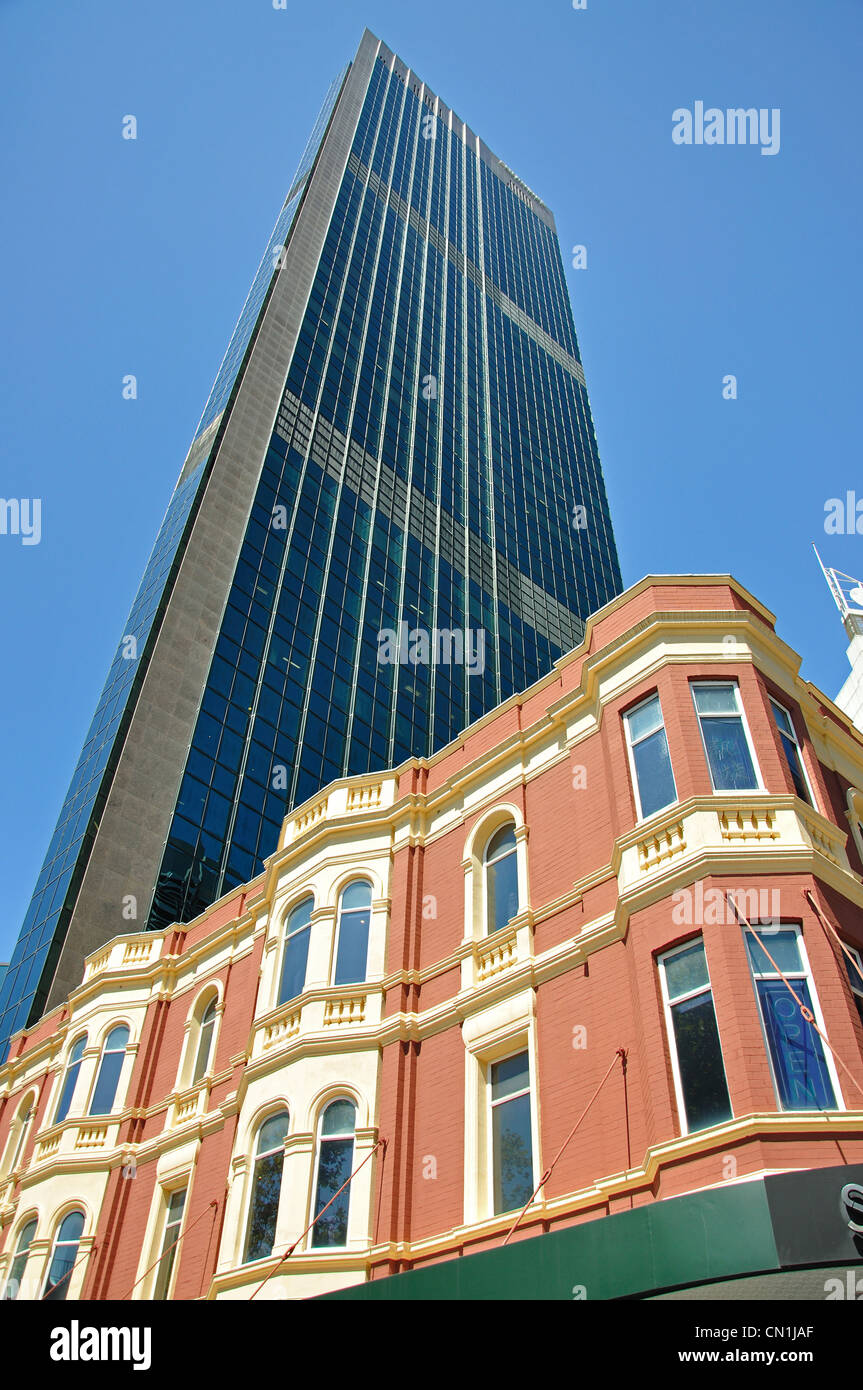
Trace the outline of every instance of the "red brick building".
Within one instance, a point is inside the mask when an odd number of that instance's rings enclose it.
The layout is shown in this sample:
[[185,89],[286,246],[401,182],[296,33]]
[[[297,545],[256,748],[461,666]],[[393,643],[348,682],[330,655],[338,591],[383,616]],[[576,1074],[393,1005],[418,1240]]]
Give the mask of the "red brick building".
[[[645,579],[590,619],[584,643],[542,680],[479,721],[433,759],[335,783],[286,819],[279,847],[259,877],[191,923],[161,933],[120,935],[88,960],[83,981],[65,1004],[16,1037],[0,1077],[0,1284],[8,1297],[247,1299],[297,1297],[350,1289],[358,1296],[525,1296],[520,1279],[554,1297],[644,1297],[737,1277],[762,1296],[825,1281],[862,1258],[863,1213],[863,738],[831,701],[799,676],[799,658],[776,636],[773,615],[729,577]],[[808,1235],[789,1214],[801,1204],[820,1215]]]

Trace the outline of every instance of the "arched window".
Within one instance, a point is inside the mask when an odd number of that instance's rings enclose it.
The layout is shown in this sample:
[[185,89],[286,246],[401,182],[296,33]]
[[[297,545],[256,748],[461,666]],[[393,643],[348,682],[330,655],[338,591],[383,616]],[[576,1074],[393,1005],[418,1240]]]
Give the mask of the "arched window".
[[272,1252],[275,1239],[284,1157],[284,1146],[289,1124],[289,1113],[285,1110],[267,1119],[259,1129],[254,1166],[248,1228],[244,1263],[268,1257]]
[[[350,1176],[352,1170],[356,1116],[356,1107],[350,1099],[340,1099],[332,1102],[326,1109],[321,1122],[315,1208],[316,1215],[322,1211]],[[338,1197],[314,1225],[312,1235],[312,1247],[347,1245],[350,1192],[349,1185]]]
[[35,1237],[37,1229],[37,1220],[34,1218],[26,1223],[19,1236],[9,1274],[4,1291],[4,1300],[12,1301],[18,1297],[28,1258],[30,1245]]
[[96,1081],[89,1109],[89,1116],[98,1116],[110,1114],[113,1108],[129,1035],[129,1028],[121,1024],[110,1031],[105,1041]]
[[362,879],[348,884],[341,893],[338,914],[337,935],[338,939],[334,985],[361,983],[366,977],[371,901],[371,885]]
[[300,994],[305,984],[311,924],[311,916],[315,900],[310,896],[294,908],[288,916],[285,932],[285,943],[278,1002],[279,1006]]
[[44,1301],[62,1301],[66,1299],[72,1271],[77,1260],[79,1244],[84,1226],[84,1214],[77,1210],[68,1214],[62,1221],[56,1234],[43,1297]]
[[36,1103],[36,1092],[31,1092],[24,1098],[10,1127],[9,1137],[4,1156],[1,1172],[4,1176],[15,1171],[23,1155],[31,1124],[35,1115]]
[[489,840],[484,854],[486,899],[485,922],[486,932],[490,934],[505,926],[519,911],[519,898],[516,841],[514,824],[508,823],[500,828]]
[[214,1033],[218,998],[214,995],[204,1009],[200,1019],[197,1050],[194,1070],[191,1084],[196,1085],[202,1078],[206,1072],[209,1065]]
[[59,1123],[66,1119],[72,1102],[80,1070],[82,1057],[87,1043],[87,1036],[85,1032],[74,1044],[70,1052],[59,1101],[53,1123]]

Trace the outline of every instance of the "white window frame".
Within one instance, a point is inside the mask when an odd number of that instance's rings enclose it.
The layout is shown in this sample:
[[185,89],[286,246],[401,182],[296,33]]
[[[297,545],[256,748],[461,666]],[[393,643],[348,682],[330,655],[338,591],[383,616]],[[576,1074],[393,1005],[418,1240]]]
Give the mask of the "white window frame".
[[[358,990],[366,986],[369,981],[369,962],[371,953],[372,939],[374,892],[374,884],[364,874],[360,873],[344,881],[338,891],[335,912],[335,925],[330,983],[334,988]],[[340,944],[342,928],[342,920],[345,913],[352,914],[367,910],[369,918],[366,946],[366,959],[363,980],[336,985],[336,976],[338,969]],[[368,889],[369,899],[368,908],[343,908],[343,900],[346,890],[357,883],[362,883]]]
[[35,1119],[39,1101],[39,1093],[34,1090],[25,1093],[16,1110],[8,1131],[7,1140],[0,1166],[0,1179],[5,1179],[9,1174],[18,1170],[18,1164],[21,1159]]
[[[514,821],[503,821],[491,831],[484,843],[481,860],[482,886],[482,899],[481,938],[488,938],[494,935],[496,931],[504,931],[522,912],[521,891],[522,889],[519,864],[517,827]],[[519,902],[516,914],[500,927],[494,930],[490,929],[489,912],[489,870],[497,863],[509,856],[514,857],[516,873],[516,885]],[[495,837],[503,830],[508,828],[512,830],[514,843],[512,847],[496,854],[492,859],[488,859],[488,849]]]
[[[803,967],[799,970],[782,972],[792,984],[796,980],[804,979],[808,986],[815,1021],[822,1034],[826,1034],[825,1022],[807,952],[802,928],[799,924],[791,922],[772,923],[768,926],[760,927],[756,921],[751,924],[757,934],[762,933],[768,936],[767,946],[770,950],[770,937],[782,931],[792,931],[797,935],[798,951]],[[767,960],[767,970],[755,971],[746,938],[750,935],[746,927],[742,927],[747,963],[766,1055],[768,1061],[778,1114],[820,1113],[821,1112],[787,1110],[783,1107],[774,1066],[772,1051],[766,1029],[757,984],[758,978],[781,979]],[[847,1109],[839,1082],[839,1076],[831,1050],[821,1038],[821,1046],[837,1103],[835,1108],[843,1112]]]
[[[486,1130],[487,1211],[491,1219],[503,1218],[511,1214],[511,1208],[499,1213],[495,1211],[495,1188],[493,1114],[494,1109],[525,1094],[529,1097],[531,1128],[531,1166],[532,1192],[536,1187],[538,1165],[537,1142],[537,1120],[535,1081],[532,1050],[526,1038],[516,1047],[486,1061],[484,1071]],[[495,1066],[524,1054],[528,1057],[528,1088],[498,1101],[492,1099],[492,1071]]]
[[[665,736],[674,793],[673,798],[663,806],[650,813],[651,816],[661,814],[679,801],[673,768],[661,700],[658,691],[654,691],[634,706],[623,712],[623,719],[631,783],[633,788],[638,822],[647,819],[642,808],[641,792],[634,755],[635,742],[633,742],[630,724],[630,718],[640,710],[654,701],[658,704],[662,730]],[[659,730],[654,730],[651,734],[643,736],[645,738],[651,737]],[[640,738],[637,743],[645,740]]]
[[[37,1212],[30,1211],[18,1225],[14,1238],[10,1239],[9,1248],[10,1258],[5,1274],[0,1298],[1,1302],[17,1301],[26,1277],[33,1243],[38,1240],[39,1218]],[[14,1295],[10,1298],[7,1293],[13,1280],[16,1261],[24,1254],[20,1280],[16,1280],[17,1286]],[[24,1234],[31,1225],[35,1226],[33,1234],[23,1252],[20,1247]],[[39,1287],[39,1276],[32,1284],[34,1289]]]
[[[278,1234],[278,1224],[284,1192],[284,1168],[288,1140],[291,1133],[291,1110],[287,1104],[283,1103],[276,1108],[265,1112],[251,1128],[251,1151],[249,1157],[249,1180],[244,1197],[244,1212],[242,1228],[242,1238],[239,1250],[239,1267],[256,1264],[266,1259],[272,1258],[272,1254],[251,1259],[246,1258],[251,1232],[251,1226],[257,1174],[257,1166],[260,1161],[278,1152],[282,1152],[283,1160],[280,1178],[279,1191],[273,1247],[275,1250]],[[258,1153],[259,1136],[266,1122],[286,1113],[288,1120],[286,1133],[280,1149],[270,1149],[262,1153]]]
[[[773,696],[768,694],[770,705],[780,710],[786,717],[791,728],[793,739],[796,749],[804,783],[808,792],[810,805],[816,810],[820,809],[815,796],[814,790],[803,755],[803,747],[798,737],[796,725],[791,711]],[[781,737],[782,732],[777,724],[777,734]],[[782,751],[785,757],[784,745]]]
[[[284,1008],[294,1000],[299,999],[305,991],[308,979],[311,954],[313,918],[317,908],[317,901],[314,893],[307,891],[291,902],[290,906],[282,913],[280,929],[280,948],[277,954],[276,977],[276,985],[273,1003],[275,1008]],[[290,937],[299,934],[299,931],[309,931],[309,939],[306,957],[306,966],[302,989],[299,994],[279,1003],[282,986],[282,981]],[[311,903],[308,925],[291,934],[288,929],[290,921],[295,912],[307,902]],[[338,902],[335,910],[338,917]],[[371,937],[371,922],[369,933]]]
[[[66,1292],[62,1301],[73,1302],[79,1300],[85,1272],[89,1265],[89,1259],[85,1267],[85,1259],[92,1251],[92,1237],[89,1238],[87,1250],[82,1254],[81,1247],[87,1237],[89,1215],[82,1202],[73,1202],[55,1221],[46,1259],[39,1276],[41,1290],[40,1301],[45,1300],[49,1287],[48,1283],[56,1252],[62,1227],[68,1217],[75,1213],[80,1213],[83,1218],[82,1231],[76,1243],[76,1257],[66,1277]],[[69,1296],[73,1279],[76,1283],[76,1292],[74,1296]],[[67,1241],[62,1244],[72,1244]]]
[[191,1185],[191,1172],[184,1180],[169,1188],[163,1187],[161,1195],[162,1206],[160,1218],[157,1224],[157,1239],[154,1254],[156,1262],[153,1271],[150,1298],[155,1301],[155,1295],[160,1275],[161,1265],[165,1253],[163,1248],[168,1228],[172,1198],[179,1192],[185,1192],[184,1205],[177,1228],[176,1242],[171,1270],[163,1301],[171,1301],[178,1276],[181,1243],[185,1233],[185,1226],[188,1210]]
[[[749,727],[738,681],[734,679],[722,678],[704,678],[690,682],[690,691],[702,746],[713,792],[717,795],[744,796],[762,792],[766,790]],[[754,788],[742,790],[728,789],[717,789],[714,782],[713,771],[702,725],[702,717],[699,713],[695,696],[696,689],[710,686],[722,686],[734,688],[737,715],[705,715],[706,718],[740,718],[747,746],[755,773],[757,784]]]
[[[107,1119],[122,1110],[128,1087],[128,1065],[132,1040],[132,1029],[128,1019],[121,1018],[110,1024],[104,1031],[100,1042],[98,1056],[92,1077],[83,1118],[90,1119]],[[119,1055],[122,1051],[123,1059],[118,1073],[110,1110],[99,1114],[90,1114],[95,1101],[103,1064],[108,1055]],[[127,1033],[126,1041],[122,1049],[115,1047],[108,1049],[107,1044],[111,1034],[121,1028],[125,1028]]]
[[[81,1079],[81,1071],[89,1040],[87,1031],[76,1033],[72,1043],[68,1050],[65,1064],[60,1075],[60,1083],[56,1099],[53,1106],[53,1124],[61,1123],[69,1119]],[[66,1114],[61,1122],[58,1116],[60,1105],[65,1089],[67,1077],[72,1065],[71,1058],[76,1047],[83,1039],[84,1045],[81,1055],[77,1063],[78,1071]]]
[[[312,1181],[308,1214],[309,1229],[304,1243],[307,1253],[325,1257],[329,1253],[342,1254],[351,1249],[354,1242],[354,1213],[355,1207],[353,1187],[353,1180],[357,1167],[357,1130],[359,1126],[359,1108],[357,1097],[346,1091],[327,1098],[319,1110],[316,1126],[316,1139],[313,1158]],[[344,1245],[314,1245],[316,1224],[310,1224],[315,1221],[320,1177],[320,1163],[323,1144],[329,1140],[341,1141],[348,1138],[352,1140],[352,1148],[350,1172],[352,1176],[346,1189],[348,1203],[346,1239]],[[324,1117],[331,1106],[340,1101],[349,1101],[354,1110],[354,1123],[352,1132],[325,1136],[323,1132]]]
[[[673,1024],[672,1007],[704,993],[710,993],[719,1041],[720,1055],[731,1112],[728,1123],[734,1119],[734,1110],[725,1062],[724,1048],[703,933],[699,934],[672,948],[662,952],[657,956],[666,1033],[670,1055],[675,1096],[682,1137],[691,1133],[702,1134],[709,1126],[691,1132],[688,1124],[676,1038]],[[692,948],[698,944],[702,946],[707,973],[707,983],[670,1000],[665,965],[667,960]]]
[[[191,1055],[189,1061],[189,1087],[204,1085],[209,1077],[213,1075],[221,1001],[218,992],[210,994],[203,1006],[196,1004],[194,1025],[190,1032]],[[205,1065],[199,1076],[197,1072],[206,1017],[211,1008],[213,1010],[212,1025],[210,1032],[210,1038]]]

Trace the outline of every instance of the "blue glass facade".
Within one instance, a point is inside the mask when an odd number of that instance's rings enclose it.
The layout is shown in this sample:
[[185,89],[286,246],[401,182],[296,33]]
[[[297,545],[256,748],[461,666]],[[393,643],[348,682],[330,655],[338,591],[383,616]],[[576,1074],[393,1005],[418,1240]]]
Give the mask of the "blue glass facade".
[[[369,772],[439,748],[474,718],[538,677],[581,637],[581,620],[620,590],[620,577],[558,244],[552,227],[382,58],[377,59],[320,259],[227,607],[158,883],[150,926],[188,919],[229,888],[249,879],[275,847],[284,812],[340,775]],[[463,664],[381,664],[378,633],[404,622],[424,630],[482,629],[485,642],[484,672],[470,675]],[[572,525],[575,504],[586,507],[587,526]]]
[[[557,236],[548,210],[397,60],[378,45],[349,141],[269,441],[222,616],[161,861],[154,864],[149,928],[189,919],[228,889],[251,878],[274,848],[285,811],[340,775],[370,772],[439,749],[470,721],[537,678],[581,638],[584,619],[620,591],[620,574]],[[133,683],[120,649],[36,889],[0,1003],[0,1034],[38,1015],[86,840]],[[201,438],[243,389],[243,358],[274,278],[275,250],[304,217],[303,201],[342,81],[334,83],[274,232],[198,429]],[[169,588],[166,578],[206,468],[202,460],[178,488],[135,606],[142,643]],[[481,662],[381,660],[381,632],[481,633]]]

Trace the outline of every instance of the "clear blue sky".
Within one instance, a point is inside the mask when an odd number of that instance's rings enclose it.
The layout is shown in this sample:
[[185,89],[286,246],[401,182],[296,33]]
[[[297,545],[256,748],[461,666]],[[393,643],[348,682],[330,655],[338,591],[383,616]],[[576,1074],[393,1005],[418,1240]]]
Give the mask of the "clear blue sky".
[[[353,52],[366,24],[403,57],[553,208],[564,249],[586,244],[589,268],[567,272],[626,584],[649,572],[731,571],[777,614],[780,634],[804,656],[804,673],[833,696],[847,674],[844,635],[810,548],[819,539],[828,563],[861,575],[863,538],[823,535],[825,499],[863,488],[860,460],[860,90],[863,8],[858,0],[751,0],[591,0],[577,13],[569,0],[436,0],[433,5],[394,0],[318,0],[274,11],[271,0],[84,0],[74,5],[0,0],[3,226],[0,496],[42,498],[42,541],[34,547],[0,535],[2,756],[0,960],[8,958],[132,597],[228,338],[327,86]],[[671,112],[700,100],[708,106],[781,109],[781,150],[674,145]],[[139,378],[138,401],[121,399],[127,372]],[[722,400],[722,378],[737,375],[738,400]],[[126,114],[138,118],[138,141],[120,138]]]

